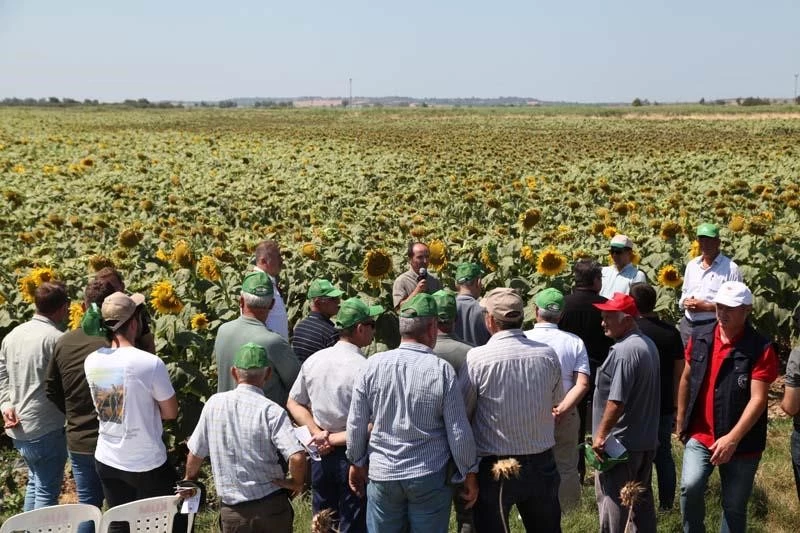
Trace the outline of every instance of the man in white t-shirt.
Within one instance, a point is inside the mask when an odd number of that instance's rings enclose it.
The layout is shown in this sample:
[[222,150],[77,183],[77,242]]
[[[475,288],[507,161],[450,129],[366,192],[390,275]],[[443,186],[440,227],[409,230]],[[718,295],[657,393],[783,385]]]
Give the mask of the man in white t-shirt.
[[567,511],[579,505],[581,492],[578,470],[578,447],[580,418],[576,408],[589,389],[590,368],[587,351],[583,341],[577,335],[557,329],[564,307],[564,295],[555,288],[548,288],[539,292],[535,299],[536,322],[533,329],[524,333],[530,339],[548,345],[555,351],[561,366],[562,382],[565,395],[563,399],[553,410],[556,420],[554,453],[560,477],[559,496],[562,511]]
[[255,270],[264,272],[269,275],[273,288],[274,303],[265,322],[266,328],[280,335],[286,340],[289,341],[289,333],[288,316],[284,299],[285,295],[277,282],[277,277],[282,270],[283,262],[279,246],[276,241],[266,240],[258,244],[255,251]]
[[[99,433],[95,455],[98,472],[109,508],[140,499],[172,494],[177,480],[176,472],[167,461],[166,449],[162,440],[162,420],[176,419],[178,411],[178,403],[164,363],[157,356],[134,347],[134,343],[141,325],[135,308],[145,300],[141,294],[128,295],[118,291],[104,300],[101,313],[112,347],[99,349],[87,356],[84,366],[87,379],[99,421]],[[127,531],[127,527],[120,527],[115,531]]]

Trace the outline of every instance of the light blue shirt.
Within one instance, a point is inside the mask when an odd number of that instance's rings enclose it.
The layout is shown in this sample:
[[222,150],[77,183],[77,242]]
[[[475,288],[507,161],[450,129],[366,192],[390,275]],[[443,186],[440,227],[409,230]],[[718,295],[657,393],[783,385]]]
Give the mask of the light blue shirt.
[[[434,355],[430,348],[421,344],[404,342],[397,349],[376,354],[368,359],[363,371],[355,381],[347,424],[347,458],[352,463],[362,467],[369,460],[369,479],[376,481],[393,481],[418,478],[440,472],[452,455],[458,471],[452,481],[461,482],[469,472],[478,472],[474,438],[466,415],[455,372],[450,364]],[[367,430],[370,421],[373,425],[372,433]]]
[[611,299],[615,293],[629,294],[631,284],[641,282],[646,282],[646,276],[643,271],[639,270],[633,263],[628,263],[621,271],[617,269],[615,265],[606,266],[602,268],[602,287],[599,294],[607,299]]

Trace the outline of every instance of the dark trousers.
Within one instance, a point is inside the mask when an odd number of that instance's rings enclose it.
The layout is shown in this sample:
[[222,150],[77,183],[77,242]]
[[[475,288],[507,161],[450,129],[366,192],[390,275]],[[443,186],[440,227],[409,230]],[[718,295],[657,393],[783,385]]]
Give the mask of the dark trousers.
[[791,453],[798,499],[800,502],[800,430],[795,428],[791,436]]
[[495,533],[504,531],[503,523],[507,526],[509,513],[512,506],[516,505],[526,530],[546,533],[550,532],[561,533],[561,511],[558,496],[560,479],[552,450],[548,450],[542,453],[520,456],[513,456],[520,464],[519,476],[506,479],[495,480],[491,471],[496,461],[512,457],[484,457],[481,461],[478,474],[479,492],[474,514],[475,530],[479,533]]
[[[109,508],[139,500],[153,497],[171,495],[175,494],[175,488],[178,477],[173,467],[167,462],[155,469],[145,472],[131,472],[117,469],[96,461],[96,467],[98,475],[101,481],[104,495]],[[185,533],[187,526],[187,516],[179,513],[173,523],[173,532]],[[113,522],[109,529],[110,533],[130,533],[129,525],[124,522]]]
[[263,498],[234,505],[220,504],[220,519],[223,533],[260,533],[264,532],[277,533],[291,533],[293,529],[294,512],[286,490],[278,490]]
[[330,454],[323,456],[321,461],[311,461],[311,478],[313,492],[312,501],[313,514],[316,514],[324,509],[331,509],[335,513],[334,518],[336,523],[333,528],[342,533],[366,533],[366,498],[360,498],[350,490],[348,482],[349,463],[345,455],[345,446],[335,448]]

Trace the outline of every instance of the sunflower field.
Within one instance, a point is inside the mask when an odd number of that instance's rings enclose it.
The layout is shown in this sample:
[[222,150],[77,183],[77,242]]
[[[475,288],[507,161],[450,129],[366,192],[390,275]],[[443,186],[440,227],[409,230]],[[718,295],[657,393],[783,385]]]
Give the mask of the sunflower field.
[[[128,289],[147,295],[159,353],[168,363],[184,416],[171,436],[179,442],[193,427],[203,401],[216,387],[212,349],[217,326],[238,315],[238,288],[258,240],[270,238],[280,242],[286,264],[280,280],[292,324],[306,313],[305,294],[310,279],[325,276],[347,292],[391,307],[391,281],[407,267],[404,252],[410,239],[428,242],[431,249],[431,269],[452,288],[455,265],[466,260],[483,263],[485,288],[503,285],[516,287],[528,298],[547,285],[569,290],[571,263],[584,256],[609,263],[608,240],[619,231],[636,243],[636,260],[658,292],[658,311],[673,321],[679,317],[677,302],[685,263],[697,253],[693,235],[698,222],[711,221],[722,227],[723,252],[733,257],[755,294],[754,319],[758,327],[789,347],[800,290],[800,115],[675,116],[564,114],[527,109],[219,110],[133,110],[100,108],[48,110],[0,109],[0,236],[0,336],[32,315],[32,293],[42,280],[64,280],[74,301],[69,328],[80,322],[82,290],[92,272],[111,265],[122,271]],[[380,323],[381,345],[397,342],[389,314]]]

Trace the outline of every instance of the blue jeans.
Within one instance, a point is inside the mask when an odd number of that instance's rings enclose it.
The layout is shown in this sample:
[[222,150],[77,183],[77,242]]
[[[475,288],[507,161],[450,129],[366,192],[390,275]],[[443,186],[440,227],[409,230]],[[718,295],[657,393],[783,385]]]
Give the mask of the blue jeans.
[[[695,439],[689,439],[684,450],[680,500],[684,531],[688,533],[705,532],[704,520],[705,516],[705,495],[708,479],[715,467],[710,462],[711,452],[703,445]],[[746,532],[747,505],[751,492],[760,457],[735,458],[735,456],[727,463],[719,466],[722,497],[722,520],[720,529],[722,533],[742,533]]]
[[[69,452],[72,474],[75,481],[79,503],[93,505],[99,508],[102,508],[104,498],[101,482],[96,470],[96,465],[94,455],[81,453]],[[82,522],[78,529],[78,533],[93,533],[95,525],[91,522]]]
[[392,533],[448,533],[452,488],[446,482],[446,469],[442,469],[440,472],[422,477],[396,481],[370,481],[367,485],[367,527],[369,532]]
[[[513,456],[520,465],[519,475],[505,480],[495,480],[491,470],[497,461],[508,457],[483,457],[480,463],[478,476],[479,492],[474,513],[475,530],[479,533],[493,533],[505,530],[503,524],[508,524],[508,517],[512,506],[516,505],[526,530],[547,533],[560,533],[561,508],[558,495],[560,483],[560,478],[552,449],[542,453],[527,455]],[[499,503],[502,492],[502,509]]]
[[800,502],[800,432],[796,428],[791,435],[791,454],[798,498]]
[[46,434],[36,439],[26,441],[13,439],[14,446],[19,452],[28,467],[28,480],[24,503],[24,511],[28,511],[57,504],[63,479],[67,454],[65,433],[63,428]]
[[676,486],[676,469],[671,447],[671,436],[674,419],[674,414],[661,415],[658,432],[659,446],[653,461],[657,474],[659,502],[659,508],[665,510],[673,508]]
[[335,529],[343,533],[366,533],[366,500],[355,495],[349,488],[348,480],[349,462],[345,455],[345,446],[335,447],[333,452],[322,457],[322,461],[311,461],[311,480],[313,492],[312,499],[312,508],[314,515],[325,508],[334,511]]

